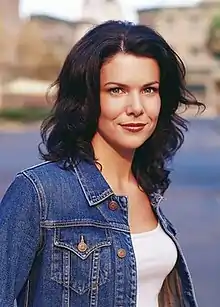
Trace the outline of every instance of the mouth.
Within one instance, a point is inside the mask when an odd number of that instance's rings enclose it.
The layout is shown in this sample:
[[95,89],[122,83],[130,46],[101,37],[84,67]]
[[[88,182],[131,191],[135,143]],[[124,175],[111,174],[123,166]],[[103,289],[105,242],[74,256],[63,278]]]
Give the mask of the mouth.
[[130,132],[138,132],[142,130],[143,130],[146,125],[147,124],[141,123],[127,123],[125,124],[121,124],[120,126],[124,129]]

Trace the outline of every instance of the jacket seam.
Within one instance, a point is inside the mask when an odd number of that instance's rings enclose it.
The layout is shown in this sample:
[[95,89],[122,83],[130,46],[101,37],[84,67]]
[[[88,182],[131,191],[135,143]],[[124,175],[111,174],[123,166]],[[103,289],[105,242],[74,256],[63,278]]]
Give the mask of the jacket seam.
[[33,186],[35,191],[37,195],[38,200],[38,204],[40,213],[40,224],[39,222],[40,230],[40,235],[39,250],[42,248],[43,244],[43,230],[41,225],[42,217],[43,213],[42,215],[42,200],[39,189],[38,188],[36,184],[32,178],[26,173],[24,171],[20,174],[23,174],[24,177],[28,179]]

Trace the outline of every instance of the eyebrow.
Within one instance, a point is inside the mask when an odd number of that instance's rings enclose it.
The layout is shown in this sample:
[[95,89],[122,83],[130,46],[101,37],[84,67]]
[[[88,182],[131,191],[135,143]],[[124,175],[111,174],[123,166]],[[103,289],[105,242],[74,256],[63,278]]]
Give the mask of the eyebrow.
[[[128,85],[118,82],[108,82],[104,84],[104,86],[111,85],[115,85],[123,87],[128,87]],[[159,85],[161,83],[158,81],[153,81],[148,83],[147,83],[142,86],[143,87],[145,87],[157,84]]]

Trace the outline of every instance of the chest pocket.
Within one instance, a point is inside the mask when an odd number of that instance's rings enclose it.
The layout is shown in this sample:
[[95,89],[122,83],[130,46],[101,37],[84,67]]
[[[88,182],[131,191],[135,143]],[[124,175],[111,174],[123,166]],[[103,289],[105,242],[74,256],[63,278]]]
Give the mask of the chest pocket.
[[85,226],[79,226],[75,227],[55,228],[54,235],[52,252],[51,273],[52,279],[66,287],[69,287],[79,294],[83,294],[90,289],[98,287],[107,282],[111,273],[111,247],[110,249],[111,242],[108,230],[97,227]]

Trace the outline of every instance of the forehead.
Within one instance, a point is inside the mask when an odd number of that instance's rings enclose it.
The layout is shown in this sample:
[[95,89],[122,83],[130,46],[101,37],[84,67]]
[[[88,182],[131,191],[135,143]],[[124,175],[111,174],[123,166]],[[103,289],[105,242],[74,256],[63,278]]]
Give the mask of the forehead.
[[101,83],[110,82],[110,81],[114,82],[118,82],[126,84],[130,84],[139,83],[143,84],[154,81],[159,81],[160,76],[160,72],[158,64],[154,59],[146,57],[141,57],[129,54],[119,53],[113,57],[106,61],[103,65],[100,73]]

